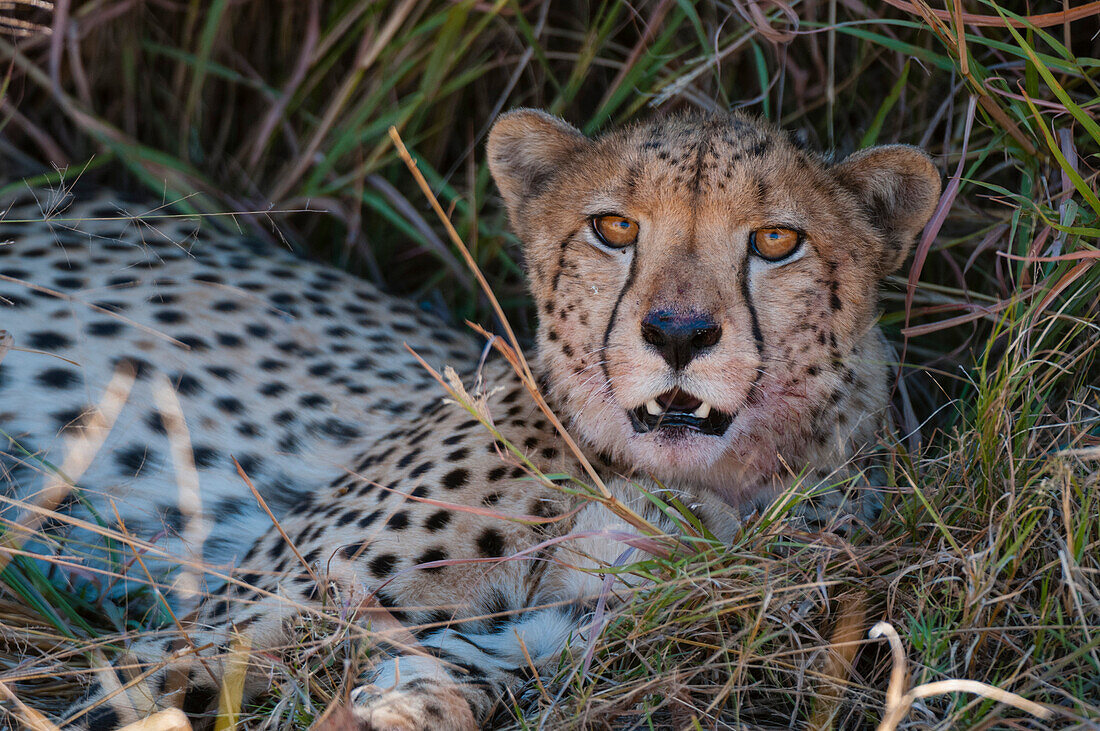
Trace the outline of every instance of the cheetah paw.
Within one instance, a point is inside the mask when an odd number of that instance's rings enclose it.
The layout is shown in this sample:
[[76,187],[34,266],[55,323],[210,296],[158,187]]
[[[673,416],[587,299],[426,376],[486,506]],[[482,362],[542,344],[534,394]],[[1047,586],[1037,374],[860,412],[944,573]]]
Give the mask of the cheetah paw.
[[333,725],[331,731],[353,728],[357,731],[475,731],[478,727],[467,702],[457,689],[441,687],[395,690],[382,690],[372,685],[364,685],[352,691],[350,713],[342,715],[353,723],[345,722],[338,727]]

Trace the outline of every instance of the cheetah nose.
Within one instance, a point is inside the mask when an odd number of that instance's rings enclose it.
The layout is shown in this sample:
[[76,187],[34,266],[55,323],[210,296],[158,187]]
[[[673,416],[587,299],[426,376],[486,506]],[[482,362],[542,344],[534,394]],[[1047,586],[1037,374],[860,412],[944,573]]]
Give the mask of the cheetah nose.
[[684,368],[696,357],[720,341],[722,330],[709,314],[693,312],[684,315],[665,310],[654,310],[647,314],[641,323],[641,334],[644,341],[659,351],[662,356],[674,370],[678,371]]

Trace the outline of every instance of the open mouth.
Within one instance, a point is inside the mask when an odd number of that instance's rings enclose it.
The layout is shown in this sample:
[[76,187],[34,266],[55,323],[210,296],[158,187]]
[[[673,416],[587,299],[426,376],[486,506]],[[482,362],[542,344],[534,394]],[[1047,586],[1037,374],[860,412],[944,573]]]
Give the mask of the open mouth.
[[717,436],[723,435],[733,421],[733,415],[719,411],[707,403],[679,389],[673,389],[629,411],[632,424],[636,432],[644,433],[661,429],[677,429],[694,430],[706,435]]

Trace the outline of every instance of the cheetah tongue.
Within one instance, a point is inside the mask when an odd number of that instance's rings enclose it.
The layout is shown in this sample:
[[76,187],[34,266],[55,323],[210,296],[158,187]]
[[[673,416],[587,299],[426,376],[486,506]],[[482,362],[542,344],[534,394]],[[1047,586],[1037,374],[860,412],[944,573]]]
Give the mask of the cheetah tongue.
[[[677,388],[662,394],[655,399],[663,412],[675,411],[676,412],[693,413],[702,407],[706,407],[706,411],[709,412],[709,406],[699,399]],[[700,414],[700,418],[705,418],[706,414]]]

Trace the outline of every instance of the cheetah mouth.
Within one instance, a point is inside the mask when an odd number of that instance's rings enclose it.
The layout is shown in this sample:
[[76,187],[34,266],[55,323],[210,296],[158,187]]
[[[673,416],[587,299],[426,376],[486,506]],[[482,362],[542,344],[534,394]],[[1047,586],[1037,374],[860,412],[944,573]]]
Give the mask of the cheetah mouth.
[[722,436],[733,421],[733,415],[720,411],[709,404],[694,396],[677,388],[666,392],[628,411],[635,433],[646,433],[661,430],[681,430],[696,431],[709,436]]

